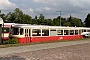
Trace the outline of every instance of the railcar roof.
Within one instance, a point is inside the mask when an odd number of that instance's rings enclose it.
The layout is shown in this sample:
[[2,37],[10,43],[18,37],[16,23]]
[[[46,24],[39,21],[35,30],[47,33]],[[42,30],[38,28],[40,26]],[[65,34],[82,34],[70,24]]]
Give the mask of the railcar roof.
[[24,24],[15,24],[13,25],[12,26],[12,27],[25,28],[36,28],[40,29],[38,28],[46,29],[50,29],[48,28],[53,29],[73,29],[71,30],[80,29],[90,29],[90,28],[82,27],[72,27],[60,26],[53,26],[41,25],[36,25]]
[[4,23],[4,25],[11,25],[16,23]]
[[3,27],[7,27],[10,28],[11,26],[12,25],[16,23],[3,23],[5,24],[1,26]]

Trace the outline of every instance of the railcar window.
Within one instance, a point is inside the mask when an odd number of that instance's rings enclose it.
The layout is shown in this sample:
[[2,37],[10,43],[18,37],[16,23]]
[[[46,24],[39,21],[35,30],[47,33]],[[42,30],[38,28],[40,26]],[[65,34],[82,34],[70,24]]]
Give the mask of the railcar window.
[[90,30],[87,30],[87,32],[90,32]]
[[19,33],[19,28],[13,28],[13,35],[18,35]]
[[25,37],[27,35],[26,28],[25,30]]
[[57,35],[63,35],[63,30],[57,30]]
[[49,30],[42,30],[42,36],[49,36]]
[[41,36],[41,30],[39,29],[33,29],[32,32],[32,36]]
[[29,36],[32,36],[30,35],[31,33],[29,28],[29,30]]
[[82,32],[86,32],[86,29],[82,29]]
[[79,34],[78,33],[78,30],[75,30],[75,35]]
[[25,28],[25,36],[28,36],[28,32],[29,33],[27,28],[26,30]]
[[70,30],[70,35],[74,35],[74,30]]
[[4,27],[2,31],[2,32],[7,33],[9,32],[9,28],[5,27]]
[[50,30],[50,36],[56,36],[57,35],[57,31],[55,30]]
[[82,32],[82,30],[79,30],[79,34],[83,33]]
[[20,28],[20,35],[23,35],[23,28]]
[[69,35],[68,30],[64,30],[64,35]]

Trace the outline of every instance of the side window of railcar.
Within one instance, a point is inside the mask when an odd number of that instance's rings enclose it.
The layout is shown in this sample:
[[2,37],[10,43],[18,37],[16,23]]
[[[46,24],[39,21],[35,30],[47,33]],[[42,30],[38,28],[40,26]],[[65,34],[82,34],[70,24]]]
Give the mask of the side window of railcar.
[[26,28],[25,30],[25,37],[27,35]]
[[42,29],[42,36],[49,36],[49,30],[46,30]]
[[32,36],[41,36],[41,33],[40,29],[33,29],[32,32]]
[[29,37],[31,33],[30,32],[30,28],[29,31]]
[[50,36],[56,36],[57,35],[57,31],[55,30],[50,30]]
[[79,30],[79,34],[83,33],[82,32],[82,30]]
[[87,32],[90,32],[90,30],[87,30]]
[[23,33],[23,28],[20,28],[20,35],[24,34]]
[[28,28],[27,30],[27,37],[28,35]]
[[74,35],[74,30],[70,30],[70,35]]
[[28,36],[28,29],[25,29],[25,36]]
[[86,29],[82,29],[82,32],[86,32]]
[[64,35],[69,35],[68,30],[64,30]]
[[13,34],[16,35],[20,34],[19,33],[19,28],[13,28],[12,31],[13,29]]
[[79,34],[78,33],[78,30],[75,30],[75,35]]
[[63,35],[63,30],[57,30],[57,35]]

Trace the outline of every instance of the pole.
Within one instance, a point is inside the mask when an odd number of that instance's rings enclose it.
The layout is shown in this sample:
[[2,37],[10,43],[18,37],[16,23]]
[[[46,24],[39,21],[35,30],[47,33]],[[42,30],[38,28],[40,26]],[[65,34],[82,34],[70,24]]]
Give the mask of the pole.
[[61,10],[60,12],[60,27],[61,25]]
[[63,11],[55,11],[60,13],[60,27],[61,25],[61,12]]

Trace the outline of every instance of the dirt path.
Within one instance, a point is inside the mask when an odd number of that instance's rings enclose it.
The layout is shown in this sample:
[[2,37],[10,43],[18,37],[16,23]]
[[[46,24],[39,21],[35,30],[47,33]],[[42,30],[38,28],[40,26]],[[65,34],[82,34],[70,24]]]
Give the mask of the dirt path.
[[24,46],[14,47],[4,48],[0,49],[0,56],[1,56],[0,60],[7,60],[8,58],[8,60],[12,59],[13,60],[90,60],[89,55],[90,57],[90,51],[89,53],[90,49],[90,46],[89,48],[90,44],[90,40],[79,40],[81,41],[77,41],[63,42],[58,42],[52,43],[42,44],[32,45]]

